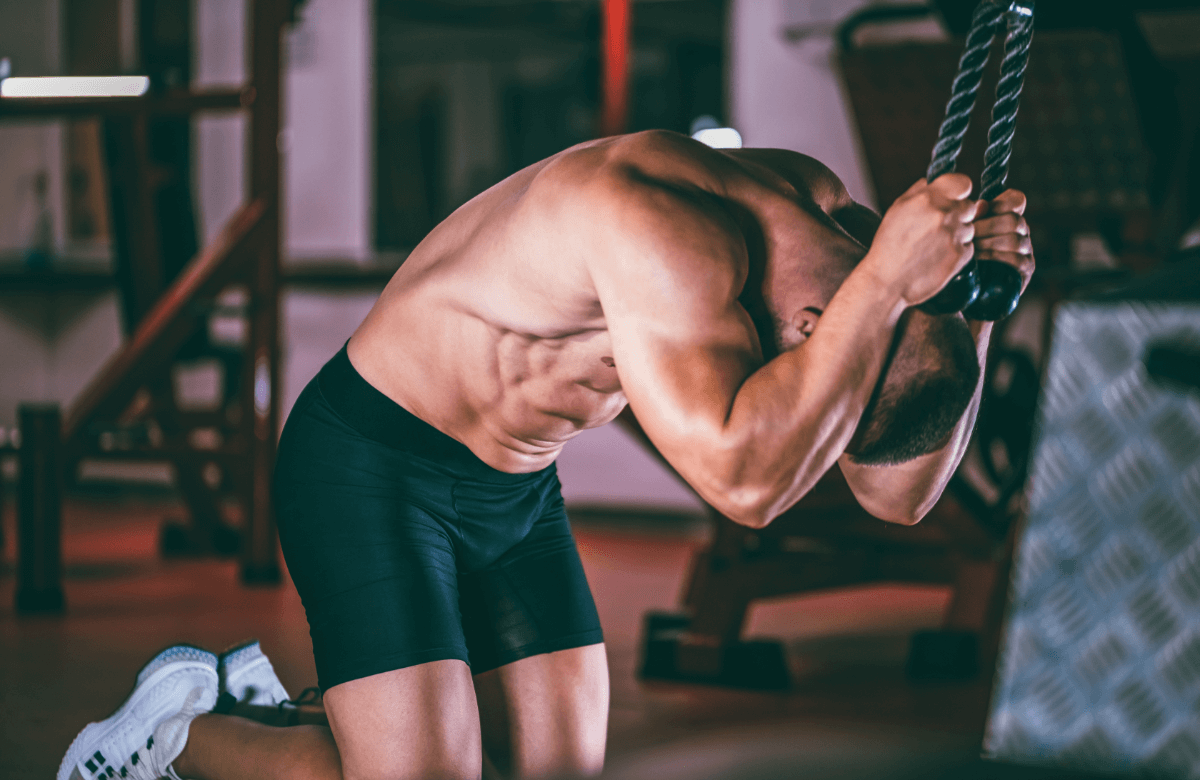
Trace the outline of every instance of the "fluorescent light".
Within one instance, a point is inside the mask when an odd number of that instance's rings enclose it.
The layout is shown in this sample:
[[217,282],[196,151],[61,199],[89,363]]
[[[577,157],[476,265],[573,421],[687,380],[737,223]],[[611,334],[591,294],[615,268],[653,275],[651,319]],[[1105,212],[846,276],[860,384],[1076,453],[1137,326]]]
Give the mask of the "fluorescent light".
[[692,134],[693,138],[713,148],[742,148],[742,138],[736,129],[729,127],[712,127],[698,130]]
[[145,94],[149,87],[149,79],[145,76],[105,76],[101,77],[11,77],[0,80],[0,98],[60,98],[113,97],[137,97]]

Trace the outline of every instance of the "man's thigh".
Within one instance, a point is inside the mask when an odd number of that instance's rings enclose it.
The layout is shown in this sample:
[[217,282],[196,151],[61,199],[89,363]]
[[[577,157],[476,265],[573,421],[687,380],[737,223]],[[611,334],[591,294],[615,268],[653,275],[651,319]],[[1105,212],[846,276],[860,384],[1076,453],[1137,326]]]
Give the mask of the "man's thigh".
[[478,710],[469,667],[460,660],[441,660],[360,678],[331,687],[324,695],[325,711],[341,758],[344,780],[399,780],[403,778],[478,778],[482,763]]
[[592,775],[602,770],[606,743],[609,702],[609,678],[604,644],[595,644],[528,657],[475,676],[474,680],[479,706],[483,742],[489,757],[504,774],[521,777]]

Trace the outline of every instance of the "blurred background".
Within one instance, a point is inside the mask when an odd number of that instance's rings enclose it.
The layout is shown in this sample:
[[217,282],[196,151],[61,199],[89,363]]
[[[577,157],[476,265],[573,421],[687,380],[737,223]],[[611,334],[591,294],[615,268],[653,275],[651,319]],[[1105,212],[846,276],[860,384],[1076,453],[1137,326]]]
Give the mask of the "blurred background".
[[[515,171],[574,144],[603,135],[661,127],[721,144],[793,149],[823,161],[856,199],[880,211],[925,171],[975,3],[965,0],[385,0],[0,0],[0,86],[38,77],[147,76],[146,93],[127,98],[63,93],[0,98],[0,718],[1,777],[43,776],[81,725],[115,707],[131,673],[158,646],[184,638],[214,647],[258,634],[291,689],[314,683],[304,615],[280,565],[266,489],[276,434],[300,390],[355,329],[405,255],[451,211]],[[1200,206],[1200,10],[1185,0],[1053,2],[1042,2],[1008,181],[1027,192],[1040,273],[1016,314],[997,327],[984,412],[970,453],[946,498],[919,529],[883,527],[860,510],[834,474],[774,532],[752,533],[716,516],[649,448],[632,418],[581,434],[558,459],[565,496],[608,635],[614,686],[612,755],[629,758],[629,776],[680,770],[695,747],[670,748],[681,738],[761,721],[772,744],[756,743],[763,777],[788,775],[805,753],[872,769],[896,755],[860,753],[864,733],[886,745],[931,744],[900,775],[938,756],[973,762],[987,721],[1013,554],[1025,516],[1039,402],[1059,305],[1147,283],[1194,302]],[[992,87],[986,81],[959,169],[978,176]],[[1192,400],[1182,405],[1180,475],[1200,452],[1200,415]],[[1180,777],[1200,773],[1200,733],[1172,766]],[[737,766],[744,734],[708,743]]]

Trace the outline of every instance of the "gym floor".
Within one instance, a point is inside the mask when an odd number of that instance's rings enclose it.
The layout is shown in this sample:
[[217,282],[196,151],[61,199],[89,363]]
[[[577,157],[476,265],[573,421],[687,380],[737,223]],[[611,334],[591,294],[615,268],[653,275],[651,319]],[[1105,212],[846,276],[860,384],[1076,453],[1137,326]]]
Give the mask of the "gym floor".
[[[908,636],[915,629],[937,626],[949,592],[940,588],[882,587],[833,592],[755,605],[749,619],[748,634],[785,638],[793,669],[793,687],[785,693],[763,693],[663,682],[642,683],[636,676],[643,614],[676,606],[693,552],[704,543],[704,522],[579,511],[573,517],[578,544],[606,634],[612,682],[608,764],[614,772],[679,745],[706,744],[735,755],[745,741],[728,735],[787,732],[791,744],[843,745],[850,752],[887,734],[969,750],[982,734],[988,695],[986,682],[913,686],[902,675]],[[295,694],[316,681],[304,611],[289,580],[276,588],[242,588],[235,563],[226,560],[161,560],[156,551],[158,526],[165,517],[182,516],[182,507],[168,497],[151,495],[75,496],[65,503],[63,545],[68,609],[64,618],[17,618],[14,614],[14,511],[11,496],[3,514],[5,543],[0,564],[0,778],[51,778],[69,741],[86,722],[106,717],[127,694],[137,669],[159,648],[182,640],[217,650],[257,636],[286,687]]]

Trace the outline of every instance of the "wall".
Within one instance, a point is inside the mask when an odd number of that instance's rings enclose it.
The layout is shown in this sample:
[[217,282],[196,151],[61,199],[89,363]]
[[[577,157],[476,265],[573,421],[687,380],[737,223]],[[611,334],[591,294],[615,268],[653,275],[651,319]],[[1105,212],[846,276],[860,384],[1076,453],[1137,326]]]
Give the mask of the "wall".
[[[42,209],[34,185],[38,175],[46,175],[49,186],[45,203],[49,210],[52,242],[62,243],[61,130],[57,124],[24,121],[0,123],[0,257],[9,260],[20,257],[35,240],[35,234]],[[63,371],[58,349],[48,347],[73,325],[63,321],[62,306],[44,304],[0,291],[0,426],[15,419],[15,399],[40,400],[49,397]],[[59,71],[58,3],[54,1],[0,0],[0,57],[10,58],[15,75],[56,75]],[[84,305],[83,320],[87,321],[95,308],[81,301]]]
[[[284,239],[289,259],[322,258],[365,260],[370,253],[371,149],[370,0],[309,0],[301,8],[299,22],[286,37],[283,129],[279,145],[284,156]],[[205,236],[213,236],[245,196],[245,121],[239,116],[205,116],[196,120],[196,184],[199,195],[199,216]],[[203,0],[196,4],[195,82],[200,86],[229,86],[243,83],[247,74],[245,38],[248,33],[245,0]]]
[[[54,124],[34,122],[5,122],[0,129],[0,256],[22,250],[31,243],[40,209],[34,187],[35,179],[40,172],[48,175],[48,204],[52,219],[52,238],[62,241],[62,196],[59,148],[62,142],[59,127]],[[56,75],[60,71],[59,6],[56,0],[0,0],[0,58],[10,58],[14,75]]]
[[[314,256],[360,259],[368,255],[370,184],[369,0],[308,0],[304,20],[289,37],[290,60],[285,82],[285,247],[290,258]],[[68,404],[121,342],[116,297],[112,294],[41,294],[0,292],[0,425],[14,425],[18,402],[52,400]],[[0,255],[17,260],[31,243],[39,211],[32,184],[37,173],[46,171],[51,186],[48,195],[55,250],[72,252],[63,242],[61,181],[62,135],[60,123],[0,123]],[[198,116],[195,121],[194,183],[202,235],[212,237],[243,200],[245,189],[246,121],[238,114]],[[242,84],[245,78],[246,9],[244,0],[201,0],[195,4],[195,76],[198,87]],[[58,3],[41,0],[0,0],[0,56],[11,57],[17,74],[48,75],[58,72]],[[310,307],[290,304],[285,294],[284,308],[301,327]],[[337,333],[357,323],[358,309],[347,308],[342,328],[333,323],[329,332]],[[295,338],[284,330],[285,362]],[[284,393],[292,397],[300,391],[287,384]],[[327,320],[331,313],[323,310],[314,315]]]
[[[888,204],[876,203],[859,144],[853,116],[835,61],[834,31],[841,22],[868,4],[868,0],[732,0],[729,39],[730,50],[729,97],[732,124],[742,133],[745,146],[783,148],[805,153],[827,164],[842,180],[853,198],[877,209]],[[865,29],[862,34],[871,40],[942,39],[946,35],[939,22],[932,18]],[[806,33],[800,40],[789,40],[784,31],[789,29]]]
[[[850,110],[833,63],[833,40],[827,29],[863,4],[854,0],[733,0],[730,25],[730,58],[729,91],[732,124],[742,133],[745,146],[791,149],[815,157],[831,168],[842,179],[854,199],[874,206],[874,197],[866,177]],[[818,29],[811,37],[796,43],[786,39],[784,28],[807,23]]]
[[285,227],[288,257],[322,256],[366,259],[372,246],[370,230],[372,109],[371,67],[373,48],[371,38],[371,0],[308,0],[301,10],[302,21],[289,38],[289,63],[285,85],[284,145]]

